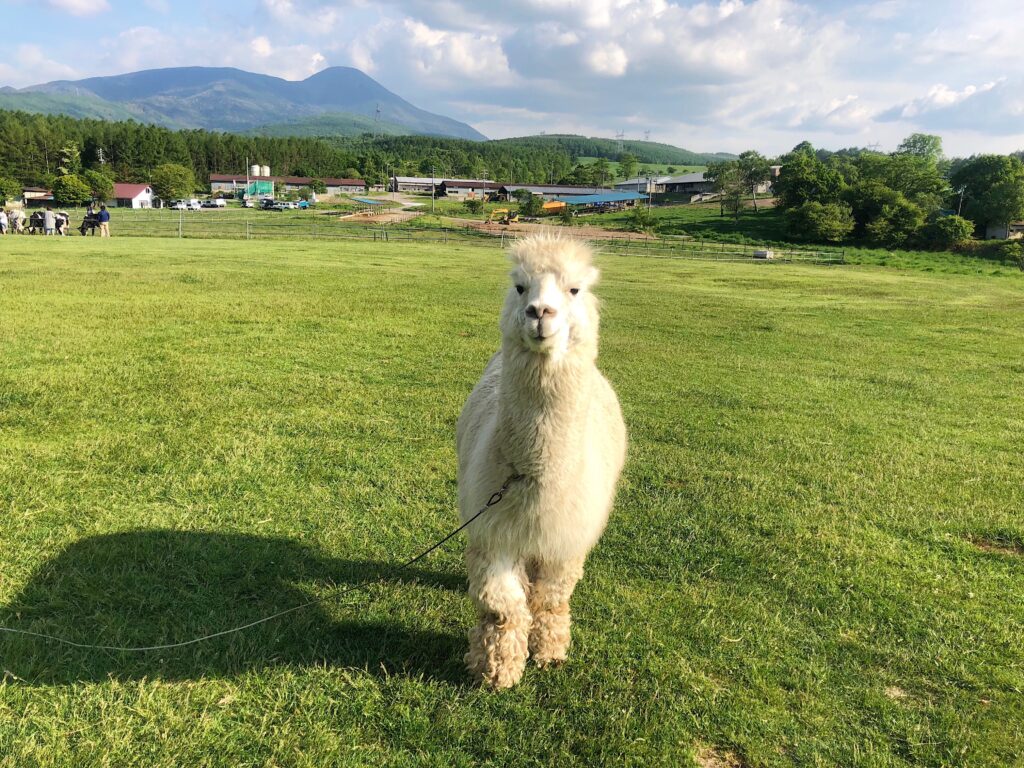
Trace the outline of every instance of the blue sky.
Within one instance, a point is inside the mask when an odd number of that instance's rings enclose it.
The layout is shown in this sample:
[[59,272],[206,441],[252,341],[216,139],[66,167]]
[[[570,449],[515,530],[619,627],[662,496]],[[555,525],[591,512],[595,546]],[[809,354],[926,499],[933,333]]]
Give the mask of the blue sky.
[[232,66],[298,80],[330,65],[355,65],[418,106],[464,120],[491,137],[557,132],[651,138],[702,151],[757,149],[770,154],[785,151],[804,138],[827,148],[875,144],[888,151],[914,130],[940,134],[949,155],[1024,149],[1024,2],[1005,0],[970,3],[943,0],[869,0],[865,1],[731,0],[704,2],[657,0],[527,0],[492,3],[475,0],[135,0],[5,0],[0,6],[6,23],[0,49],[0,85],[24,86],[45,81],[182,65]]

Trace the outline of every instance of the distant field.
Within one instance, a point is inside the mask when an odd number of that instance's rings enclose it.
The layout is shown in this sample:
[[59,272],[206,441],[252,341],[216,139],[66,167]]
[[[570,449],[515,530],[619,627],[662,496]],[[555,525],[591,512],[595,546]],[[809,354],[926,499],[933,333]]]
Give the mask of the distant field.
[[[632,175],[635,176],[650,173],[654,175],[682,174],[694,172],[701,172],[706,169],[706,165],[677,165],[665,163],[637,163],[637,171]],[[583,156],[576,158],[577,162],[587,165],[595,162],[600,158]],[[613,170],[617,171],[618,167],[618,163],[614,161],[608,161]],[[613,180],[616,182],[624,180],[624,176],[618,176]],[[675,169],[669,173],[668,169],[670,166]]]
[[415,553],[455,525],[454,424],[461,405],[498,342],[497,316],[509,269],[499,249],[437,244],[6,237],[0,245],[0,623],[89,641],[148,643],[181,639],[255,618],[369,577],[372,589],[202,646],[138,656],[80,651],[0,634],[0,766],[184,765],[433,766],[693,766],[696,753],[730,766],[1011,766],[1024,754],[1024,521],[1023,279],[878,268],[709,263],[604,255],[601,365],[620,394],[631,437],[630,457],[611,522],[574,600],[575,640],[568,665],[553,671],[528,670],[522,686],[496,696],[467,686],[460,662],[473,612],[465,593],[460,540],[398,579],[387,576],[387,565]]

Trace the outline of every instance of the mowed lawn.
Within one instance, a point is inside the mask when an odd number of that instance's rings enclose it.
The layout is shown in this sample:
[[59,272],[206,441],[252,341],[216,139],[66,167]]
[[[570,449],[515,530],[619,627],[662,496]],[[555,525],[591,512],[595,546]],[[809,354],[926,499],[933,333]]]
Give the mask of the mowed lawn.
[[0,633],[0,766],[597,766],[908,766],[1019,766],[1024,745],[1024,276],[943,275],[883,268],[726,264],[606,256],[602,261],[603,336],[600,364],[619,392],[631,436],[630,456],[611,523],[574,598],[575,642],[567,666],[543,673],[531,667],[519,688],[496,694],[468,687],[460,662],[473,612],[465,592],[460,538],[398,578],[387,567],[426,548],[455,525],[454,428],[459,409],[494,349],[507,265],[496,247],[9,237],[0,239],[0,624],[86,641],[135,645],[177,641],[236,625],[367,578],[372,588],[200,646],[134,655],[80,650]]

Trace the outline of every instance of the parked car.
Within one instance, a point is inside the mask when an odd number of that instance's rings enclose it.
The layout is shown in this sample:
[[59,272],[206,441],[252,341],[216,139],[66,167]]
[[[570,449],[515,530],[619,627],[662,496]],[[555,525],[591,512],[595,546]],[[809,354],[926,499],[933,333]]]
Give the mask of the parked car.
[[250,199],[245,199],[242,203],[242,207],[247,208],[255,208],[255,202]]
[[171,201],[168,207],[172,209],[181,210],[188,210],[188,205],[187,201],[181,200],[174,200],[176,201]]
[[201,201],[201,208],[222,208],[226,207],[226,201],[221,198],[216,198],[214,199],[209,199]]
[[273,198],[265,198],[260,201],[260,208],[264,210],[270,210],[275,208],[276,202]]

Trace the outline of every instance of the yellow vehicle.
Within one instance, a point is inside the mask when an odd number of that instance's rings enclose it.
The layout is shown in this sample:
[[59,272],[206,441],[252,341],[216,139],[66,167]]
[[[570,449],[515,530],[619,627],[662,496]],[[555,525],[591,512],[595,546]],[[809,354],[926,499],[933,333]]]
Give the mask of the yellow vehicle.
[[507,208],[499,208],[491,211],[487,220],[488,223],[493,223],[497,219],[499,223],[506,225],[516,223],[519,217],[518,212],[514,212]]

